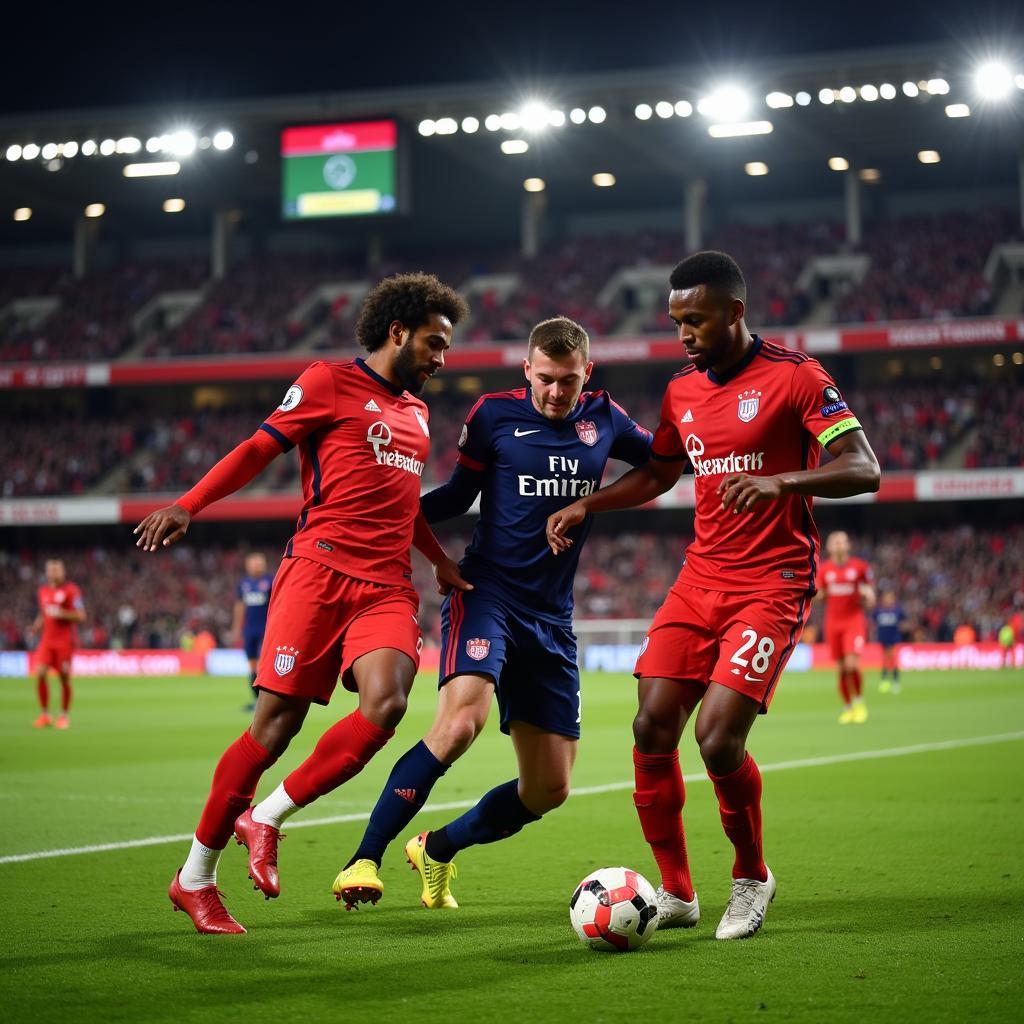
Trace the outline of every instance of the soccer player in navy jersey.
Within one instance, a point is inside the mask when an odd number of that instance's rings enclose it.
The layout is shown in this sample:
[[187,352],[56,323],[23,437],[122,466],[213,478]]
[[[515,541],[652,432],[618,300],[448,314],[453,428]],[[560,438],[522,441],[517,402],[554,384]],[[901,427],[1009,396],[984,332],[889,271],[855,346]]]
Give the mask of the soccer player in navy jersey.
[[267,560],[261,552],[251,552],[245,559],[246,574],[238,584],[233,612],[232,633],[233,640],[244,648],[250,671],[249,685],[252,693],[252,701],[242,710],[255,711],[257,669],[267,622],[267,611],[272,588],[273,576],[267,572]]
[[481,496],[480,518],[459,570],[475,589],[449,596],[442,609],[442,642],[438,713],[428,734],[397,762],[380,796],[358,849],[334,882],[334,893],[350,908],[359,902],[377,902],[384,890],[378,873],[384,852],[424,804],[434,784],[470,746],[486,724],[493,696],[497,696],[502,731],[511,736],[518,762],[519,776],[491,790],[468,812],[439,830],[424,832],[408,841],[405,854],[422,879],[421,901],[427,908],[457,908],[450,886],[456,854],[465,848],[510,837],[566,800],[580,731],[581,695],[572,622],[573,583],[581,549],[592,527],[589,517],[573,529],[570,557],[554,557],[545,539],[546,518],[569,502],[597,490],[609,457],[637,466],[647,462],[652,437],[603,391],[583,392],[592,371],[588,336],[580,325],[558,316],[537,325],[531,333],[524,369],[529,387],[483,396],[469,413],[459,443],[459,455],[450,481],[420,499],[424,516],[430,524],[462,514]]

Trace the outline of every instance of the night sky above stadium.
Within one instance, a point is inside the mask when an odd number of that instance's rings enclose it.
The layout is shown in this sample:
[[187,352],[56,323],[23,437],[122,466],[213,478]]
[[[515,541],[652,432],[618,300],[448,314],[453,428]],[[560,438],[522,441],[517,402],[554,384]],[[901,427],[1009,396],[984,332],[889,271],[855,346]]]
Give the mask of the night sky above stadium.
[[924,5],[865,0],[859,3],[778,3],[744,0],[704,4],[631,2],[627,3],[541,3],[400,5],[299,3],[283,5],[275,22],[251,4],[131,5],[80,5],[55,12],[44,4],[16,4],[4,14],[4,54],[0,64],[0,114],[100,106],[115,106],[490,80],[524,83],[556,75],[695,64],[712,71],[767,56],[957,40],[976,46],[1024,32],[1022,9],[1006,0],[937,1]]

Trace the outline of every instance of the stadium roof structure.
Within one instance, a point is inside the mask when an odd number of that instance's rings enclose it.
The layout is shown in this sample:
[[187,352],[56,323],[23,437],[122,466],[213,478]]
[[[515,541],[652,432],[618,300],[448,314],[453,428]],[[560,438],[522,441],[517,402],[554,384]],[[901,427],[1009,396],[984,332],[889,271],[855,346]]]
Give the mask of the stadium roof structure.
[[[411,241],[430,242],[440,229],[452,241],[452,218],[479,236],[517,230],[524,181],[540,178],[553,206],[564,214],[680,207],[686,180],[707,180],[711,195],[742,203],[841,198],[844,190],[835,169],[851,168],[865,184],[900,190],[1019,187],[1024,148],[1024,40],[1007,38],[1000,54],[976,55],[955,44],[888,48],[775,59],[732,69],[698,67],[565,77],[529,84],[459,85],[198,103],[185,108],[130,107],[0,117],[0,246],[66,241],[71,224],[91,202],[105,204],[104,232],[162,236],[207,229],[212,211],[237,208],[259,225],[277,226],[280,215],[280,130],[287,125],[392,117],[398,121],[410,172],[411,216],[398,221]],[[178,163],[174,176],[125,177],[126,164]],[[185,216],[167,217],[162,203],[169,195],[186,199]],[[367,221],[348,220],[344,231],[365,232]],[[32,209],[28,222],[11,219],[14,209]]]

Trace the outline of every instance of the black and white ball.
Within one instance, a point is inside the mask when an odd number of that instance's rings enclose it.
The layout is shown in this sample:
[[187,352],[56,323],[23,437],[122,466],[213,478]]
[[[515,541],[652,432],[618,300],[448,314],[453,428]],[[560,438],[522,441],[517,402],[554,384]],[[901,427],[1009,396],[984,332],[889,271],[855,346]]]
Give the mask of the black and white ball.
[[650,883],[636,871],[623,867],[608,867],[589,873],[576,888],[570,902],[570,921],[581,942],[593,949],[611,952],[624,952],[638,949],[648,942],[658,925],[656,892]]

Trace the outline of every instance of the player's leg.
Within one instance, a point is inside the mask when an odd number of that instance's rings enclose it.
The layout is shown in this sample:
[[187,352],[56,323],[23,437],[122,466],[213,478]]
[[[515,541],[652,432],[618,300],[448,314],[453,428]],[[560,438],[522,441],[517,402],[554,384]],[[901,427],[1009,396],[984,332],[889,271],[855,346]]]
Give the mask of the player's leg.
[[36,690],[40,713],[33,723],[34,728],[44,728],[51,725],[53,720],[49,712],[49,693],[48,674],[50,666],[48,658],[44,649],[40,648],[37,654],[36,679]]
[[836,663],[838,691],[843,709],[839,718],[839,724],[851,724],[853,717],[852,703],[853,697],[851,688],[852,682],[849,677],[845,661],[845,652],[842,630],[829,625],[826,629],[825,638],[832,657]]
[[893,677],[893,649],[891,645],[883,645],[881,649],[881,680],[879,684],[879,693],[890,693],[892,689]]
[[897,646],[893,645],[889,650],[891,663],[892,694],[900,694],[900,672],[897,651]]
[[72,652],[68,650],[60,656],[58,672],[61,685],[61,711],[54,724],[56,729],[67,729],[70,725],[69,713],[72,700],[71,674]]
[[851,693],[851,723],[856,724],[864,724],[869,716],[863,696],[863,682],[860,666],[860,650],[863,645],[863,638],[852,627],[847,633],[845,640],[846,652],[844,659],[844,663]]

